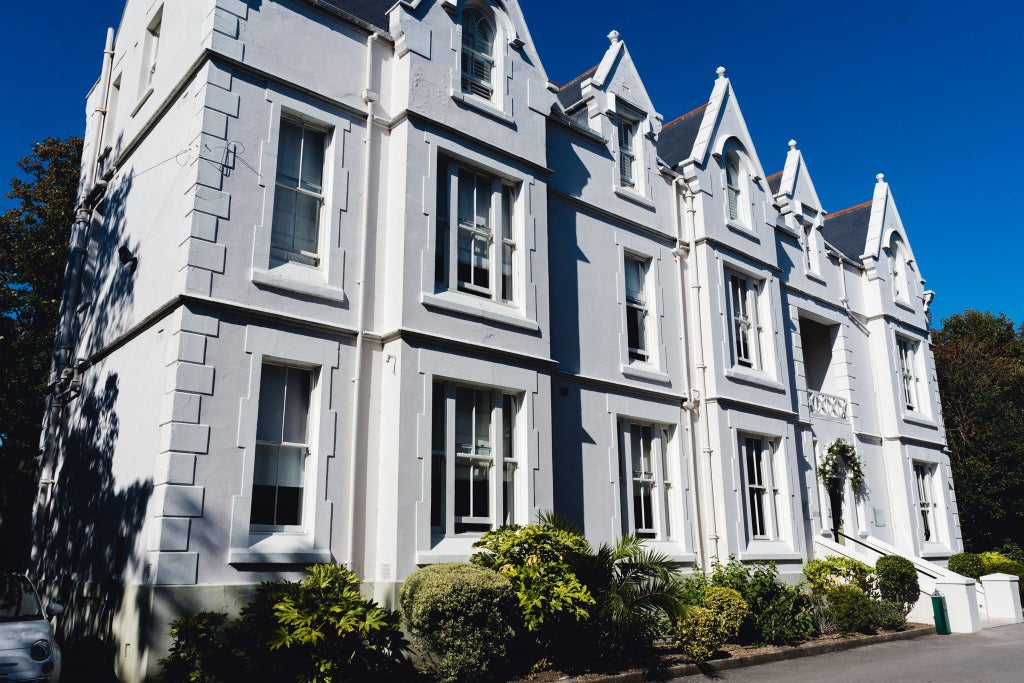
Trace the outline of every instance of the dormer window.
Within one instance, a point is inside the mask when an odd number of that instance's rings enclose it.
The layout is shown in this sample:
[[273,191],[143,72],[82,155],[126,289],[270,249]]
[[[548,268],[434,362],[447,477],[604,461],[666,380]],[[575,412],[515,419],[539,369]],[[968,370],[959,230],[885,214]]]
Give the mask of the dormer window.
[[736,150],[729,150],[726,154],[726,188],[728,211],[728,220],[737,223],[745,223],[744,201],[745,178],[739,154]]
[[616,117],[618,141],[618,167],[621,186],[634,188],[637,182],[636,161],[636,135],[638,127],[638,121],[619,112]]
[[892,282],[892,289],[894,298],[903,301],[909,301],[909,280],[907,276],[907,260],[900,241],[895,234],[890,240],[889,251],[889,256],[890,274]]
[[487,17],[477,7],[467,7],[462,13],[461,89],[463,93],[475,95],[488,100],[493,98],[494,45],[495,29]]

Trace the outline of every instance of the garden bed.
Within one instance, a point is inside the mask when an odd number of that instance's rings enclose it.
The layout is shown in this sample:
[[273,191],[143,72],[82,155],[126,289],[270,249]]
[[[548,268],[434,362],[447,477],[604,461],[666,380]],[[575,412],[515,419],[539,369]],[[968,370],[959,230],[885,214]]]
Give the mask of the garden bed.
[[630,669],[618,672],[580,672],[544,671],[516,679],[509,683],[551,683],[558,681],[585,683],[631,683],[673,677],[712,673],[718,671],[828,653],[894,640],[907,640],[935,633],[934,625],[909,623],[902,631],[880,631],[874,634],[834,634],[815,637],[795,646],[744,646],[728,643],[720,648],[710,660],[701,664],[695,663],[677,649],[668,645],[656,647],[655,660],[650,667]]

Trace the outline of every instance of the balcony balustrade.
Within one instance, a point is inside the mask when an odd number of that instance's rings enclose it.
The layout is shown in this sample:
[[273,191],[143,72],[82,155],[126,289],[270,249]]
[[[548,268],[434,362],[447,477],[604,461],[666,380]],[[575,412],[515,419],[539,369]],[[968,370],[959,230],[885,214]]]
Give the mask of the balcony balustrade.
[[812,414],[831,418],[844,420],[848,419],[848,401],[841,397],[816,391],[808,391],[808,408]]

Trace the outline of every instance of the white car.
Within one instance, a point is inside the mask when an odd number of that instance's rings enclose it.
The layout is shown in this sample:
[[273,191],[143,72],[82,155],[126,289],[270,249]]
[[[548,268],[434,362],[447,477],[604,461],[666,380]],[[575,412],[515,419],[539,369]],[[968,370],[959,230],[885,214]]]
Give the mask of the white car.
[[39,597],[31,581],[22,575],[12,573],[0,574],[0,683],[30,681],[58,683],[61,671],[61,653],[55,641],[52,627],[48,618],[63,612],[63,607],[55,602],[43,609]]

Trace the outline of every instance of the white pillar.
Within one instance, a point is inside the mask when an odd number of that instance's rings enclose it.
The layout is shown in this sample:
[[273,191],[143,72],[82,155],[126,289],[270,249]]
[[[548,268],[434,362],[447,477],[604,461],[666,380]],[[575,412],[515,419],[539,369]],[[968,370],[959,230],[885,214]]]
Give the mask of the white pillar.
[[935,586],[938,591],[945,596],[950,629],[952,633],[972,633],[980,630],[980,622],[976,591],[976,584],[973,578],[940,578],[935,581]]
[[987,612],[987,619],[1005,621],[1009,623],[1019,623],[1023,621],[1021,602],[1019,591],[1019,580],[1017,576],[999,573],[982,576],[981,580],[985,593]]

